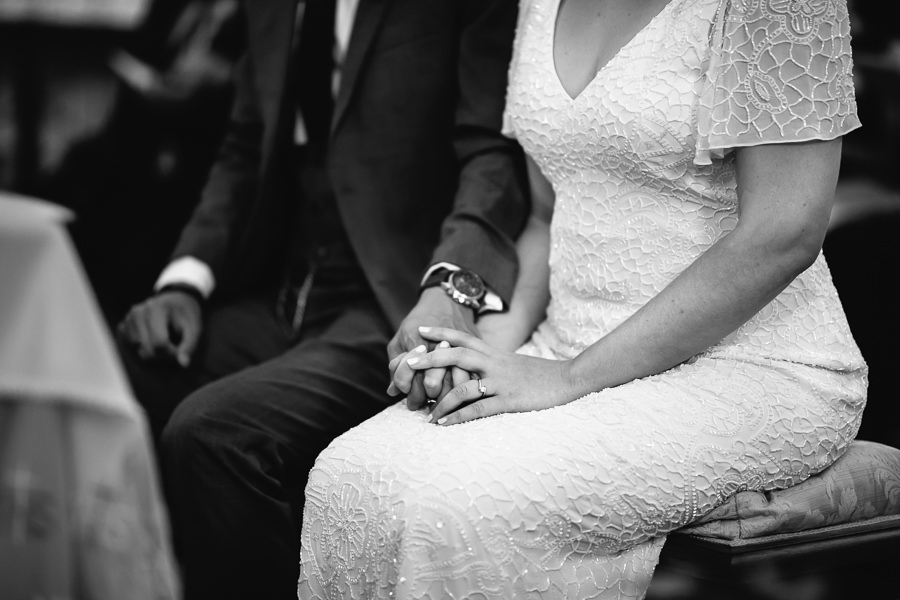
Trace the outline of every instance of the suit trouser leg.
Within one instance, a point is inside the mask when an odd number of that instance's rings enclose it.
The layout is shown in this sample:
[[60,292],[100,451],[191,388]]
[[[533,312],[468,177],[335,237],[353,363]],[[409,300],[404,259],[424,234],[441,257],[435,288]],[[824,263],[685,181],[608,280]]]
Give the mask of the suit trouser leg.
[[162,436],[162,460],[176,536],[184,570],[186,599],[295,598],[298,572],[300,523],[306,477],[317,455],[336,436],[394,402],[384,393],[389,381],[385,347],[393,332],[371,296],[314,318],[300,342],[281,355],[197,389],[177,407]]

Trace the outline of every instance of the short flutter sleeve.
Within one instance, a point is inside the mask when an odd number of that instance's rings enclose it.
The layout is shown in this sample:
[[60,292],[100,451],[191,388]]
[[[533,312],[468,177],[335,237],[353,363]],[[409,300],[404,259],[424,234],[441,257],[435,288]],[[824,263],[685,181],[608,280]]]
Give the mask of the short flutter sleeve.
[[710,157],[722,157],[729,149],[762,144],[834,139],[859,127],[853,84],[849,18],[846,0],[721,0],[712,26],[706,76],[698,107],[696,164],[710,164]]

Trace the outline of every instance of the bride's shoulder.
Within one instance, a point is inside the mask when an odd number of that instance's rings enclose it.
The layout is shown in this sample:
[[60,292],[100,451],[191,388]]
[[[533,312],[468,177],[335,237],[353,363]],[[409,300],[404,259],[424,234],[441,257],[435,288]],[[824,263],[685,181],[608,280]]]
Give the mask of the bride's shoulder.
[[833,138],[859,127],[853,85],[849,19],[846,0],[719,0],[718,10],[712,25],[706,82],[698,112],[698,161],[705,165],[706,152],[732,147],[769,143]]
[[848,12],[847,0],[718,0],[718,11],[723,20],[734,25],[753,25],[767,28],[771,34],[782,34],[795,42],[808,41],[823,34],[823,29],[831,33],[832,28],[843,29],[843,25],[848,22]]
[[814,68],[812,63],[850,62],[850,27],[847,0],[720,0],[711,38],[713,54],[720,51],[725,62],[731,60],[752,63],[762,71],[771,66],[795,62],[802,71]]

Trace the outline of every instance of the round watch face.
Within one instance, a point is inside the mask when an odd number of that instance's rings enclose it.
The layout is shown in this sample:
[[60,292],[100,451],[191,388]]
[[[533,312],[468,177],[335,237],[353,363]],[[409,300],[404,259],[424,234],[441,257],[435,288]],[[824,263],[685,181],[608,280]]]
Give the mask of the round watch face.
[[485,287],[481,278],[476,274],[469,271],[460,270],[453,273],[451,279],[454,288],[460,293],[471,298],[476,299],[480,298],[485,293]]

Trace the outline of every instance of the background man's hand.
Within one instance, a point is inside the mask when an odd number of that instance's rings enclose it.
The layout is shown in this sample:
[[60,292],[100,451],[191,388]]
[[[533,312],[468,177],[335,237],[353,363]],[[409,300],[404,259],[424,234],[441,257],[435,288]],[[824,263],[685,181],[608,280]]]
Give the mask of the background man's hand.
[[190,362],[202,329],[202,309],[197,299],[190,294],[182,291],[173,290],[160,293],[131,308],[119,327],[119,333],[126,341],[135,346],[139,356],[146,359],[159,356],[170,356],[185,368]]
[[407,405],[410,410],[416,410],[422,407],[428,399],[440,399],[452,388],[469,379],[469,374],[461,369],[436,368],[425,371],[413,372],[402,357],[422,345],[431,350],[435,344],[421,337],[418,328],[421,326],[444,327],[469,333],[477,337],[479,332],[475,326],[475,315],[473,310],[454,301],[440,287],[431,287],[423,291],[417,304],[404,320],[388,347],[392,383],[388,390],[389,395],[407,394]]

